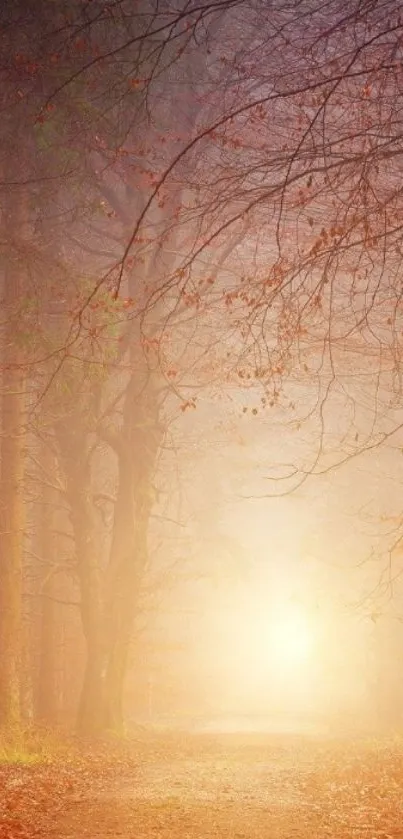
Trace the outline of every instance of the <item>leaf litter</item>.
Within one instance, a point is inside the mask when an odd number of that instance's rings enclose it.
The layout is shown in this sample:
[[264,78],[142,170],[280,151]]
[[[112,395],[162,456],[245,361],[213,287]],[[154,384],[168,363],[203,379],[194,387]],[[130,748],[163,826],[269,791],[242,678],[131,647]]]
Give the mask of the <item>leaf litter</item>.
[[207,839],[212,836],[227,839],[369,839],[403,839],[403,739],[348,739],[287,735],[142,735],[119,744],[81,745],[66,756],[47,763],[26,765],[0,765],[0,839],[111,839]]

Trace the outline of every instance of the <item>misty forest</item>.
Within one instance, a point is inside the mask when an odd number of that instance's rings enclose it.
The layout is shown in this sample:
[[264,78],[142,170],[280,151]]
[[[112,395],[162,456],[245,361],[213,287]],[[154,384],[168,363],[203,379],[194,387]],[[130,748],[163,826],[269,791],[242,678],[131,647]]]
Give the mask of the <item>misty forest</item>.
[[0,839],[106,839],[110,836],[169,839],[259,839],[396,839],[403,836],[403,404],[403,15],[399,0],[2,0],[0,12]]

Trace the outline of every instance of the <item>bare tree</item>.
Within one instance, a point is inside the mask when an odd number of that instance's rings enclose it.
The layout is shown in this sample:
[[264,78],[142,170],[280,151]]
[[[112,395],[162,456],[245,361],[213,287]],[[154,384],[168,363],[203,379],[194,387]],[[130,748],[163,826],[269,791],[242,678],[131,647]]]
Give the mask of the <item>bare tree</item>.
[[[400,109],[401,22],[398,2],[328,2],[205,2],[182,5],[143,3],[138,12],[123,2],[55,5],[51,20],[18,6],[6,22],[25,41],[9,61],[14,74],[3,83],[32,129],[24,158],[24,175],[3,180],[15,208],[23,195],[35,234],[27,264],[54,264],[49,280],[37,277],[31,292],[43,314],[58,305],[64,311],[58,335],[44,328],[35,345],[35,407],[53,414],[75,538],[83,623],[89,654],[80,714],[83,729],[92,722],[119,725],[127,653],[146,556],[152,497],[150,489],[163,437],[168,397],[180,409],[193,411],[200,388],[235,384],[256,393],[255,413],[283,404],[299,422],[314,422],[315,448],[310,459],[289,470],[285,491],[318,471],[384,442],[399,431],[401,330]],[[102,443],[113,453],[116,485],[108,560],[97,555],[93,454]],[[4,378],[16,417],[3,439],[15,448],[15,465],[3,465],[3,499],[11,497],[5,482],[16,483],[22,407]],[[340,405],[352,408],[348,425],[330,455],[326,448],[326,431]],[[16,353],[16,338],[4,330],[3,377]],[[370,409],[358,420],[357,407],[364,397]],[[93,705],[103,693],[99,719]],[[28,373],[26,360],[13,368]],[[18,525],[8,528],[16,542]],[[56,390],[64,380],[68,394]]]

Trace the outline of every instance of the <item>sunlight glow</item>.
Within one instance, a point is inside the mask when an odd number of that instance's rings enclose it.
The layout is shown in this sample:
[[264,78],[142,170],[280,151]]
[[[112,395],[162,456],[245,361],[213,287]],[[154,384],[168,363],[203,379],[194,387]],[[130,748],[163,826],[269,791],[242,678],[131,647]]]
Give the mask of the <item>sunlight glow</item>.
[[304,615],[296,610],[284,610],[272,620],[269,631],[269,655],[276,667],[285,668],[298,668],[302,665],[306,664],[313,654],[315,637],[313,629]]
[[273,585],[271,591],[260,592],[254,587],[238,596],[229,596],[228,592],[217,594],[216,602],[209,614],[204,637],[212,640],[205,646],[206,668],[211,672],[210,681],[212,694],[219,695],[222,708],[238,709],[257,714],[310,714],[322,705],[324,693],[332,688],[333,677],[328,654],[329,624],[330,615],[310,603],[308,598],[303,595],[280,591],[275,592]]

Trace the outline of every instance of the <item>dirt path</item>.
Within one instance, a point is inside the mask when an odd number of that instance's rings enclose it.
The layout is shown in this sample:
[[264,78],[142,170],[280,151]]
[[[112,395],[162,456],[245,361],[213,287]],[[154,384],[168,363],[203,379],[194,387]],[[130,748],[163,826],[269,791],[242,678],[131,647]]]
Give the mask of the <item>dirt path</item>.
[[297,738],[292,736],[228,735],[214,738],[205,736],[142,738],[117,750],[105,749],[85,753],[68,763],[61,762],[49,767],[0,769],[3,798],[0,808],[0,839],[27,839],[34,836],[52,839],[111,839],[207,839],[212,836],[227,839],[309,839],[403,839],[403,741],[339,741],[320,738]]

